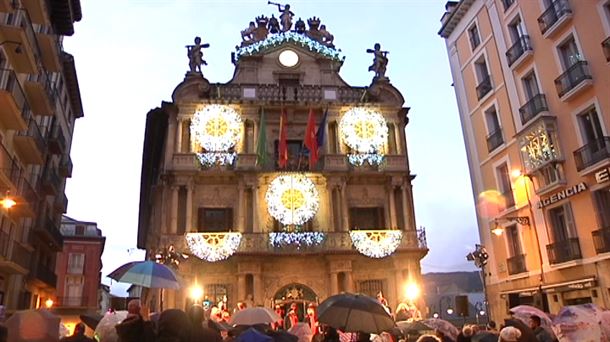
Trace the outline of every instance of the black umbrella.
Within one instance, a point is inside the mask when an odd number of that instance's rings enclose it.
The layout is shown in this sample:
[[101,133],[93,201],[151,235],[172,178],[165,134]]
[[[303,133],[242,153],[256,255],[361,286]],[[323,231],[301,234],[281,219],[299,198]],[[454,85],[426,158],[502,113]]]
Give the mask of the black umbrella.
[[414,321],[410,322],[406,321],[400,321],[395,323],[402,333],[406,335],[409,331],[432,331],[435,329],[419,321]]
[[103,317],[102,315],[96,314],[84,314],[79,316],[80,320],[87,326],[91,329],[95,330],[98,324]]
[[538,342],[538,340],[535,335],[532,329],[525,324],[525,323],[520,320],[516,319],[505,319],[505,326],[512,326],[516,328],[521,331],[521,337],[519,338],[519,342]]
[[355,332],[376,333],[391,330],[395,325],[393,320],[384,307],[375,299],[369,296],[358,294],[344,293],[329,297],[318,306],[318,312],[319,322],[324,323],[332,327],[345,332]]

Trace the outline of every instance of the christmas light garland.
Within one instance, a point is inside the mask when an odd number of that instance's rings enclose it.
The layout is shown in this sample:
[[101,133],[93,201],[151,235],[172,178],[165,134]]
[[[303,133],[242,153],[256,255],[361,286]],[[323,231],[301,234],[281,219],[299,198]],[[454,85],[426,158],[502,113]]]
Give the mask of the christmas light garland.
[[244,47],[238,48],[235,53],[235,61],[239,60],[242,56],[250,56],[258,54],[268,49],[279,46],[285,43],[293,43],[298,46],[305,48],[308,50],[322,55],[333,60],[341,61],[345,58],[340,55],[339,50],[326,46],[302,34],[299,34],[295,32],[286,32],[270,36],[263,40]]
[[214,104],[210,104],[197,111],[192,118],[190,129],[193,141],[207,152],[227,152],[235,146],[240,140],[242,129],[242,121],[240,115],[230,106]]
[[212,167],[218,165],[233,165],[233,164],[237,157],[237,152],[202,152],[198,153],[195,153],[201,165],[206,168]]
[[353,245],[359,253],[372,258],[383,258],[388,256],[395,252],[401,242],[402,236],[402,231],[398,230],[350,230],[350,236]]
[[298,250],[302,247],[309,247],[319,245],[323,242],[325,238],[325,234],[322,232],[269,232],[269,242],[272,247],[278,248],[290,246],[295,246]]
[[189,233],[185,234],[185,240],[192,254],[201,259],[210,262],[215,262],[225,260],[234,254],[237,250],[240,244],[242,236],[241,233],[235,232],[225,232],[223,233]]
[[358,154],[353,154],[351,153],[347,155],[349,163],[355,166],[362,166],[366,162],[372,166],[377,166],[383,163],[385,159],[383,154],[374,153]]
[[302,225],[313,217],[316,213],[319,207],[319,194],[313,182],[303,174],[284,174],[277,177],[271,181],[265,197],[267,204],[269,214],[284,225]]

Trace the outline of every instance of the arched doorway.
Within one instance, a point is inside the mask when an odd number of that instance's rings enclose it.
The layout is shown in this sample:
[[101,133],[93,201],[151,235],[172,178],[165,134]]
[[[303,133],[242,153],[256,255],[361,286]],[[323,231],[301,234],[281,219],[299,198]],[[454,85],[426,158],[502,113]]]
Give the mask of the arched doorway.
[[303,321],[308,306],[311,304],[318,305],[318,298],[315,292],[308,286],[298,283],[291,283],[280,288],[275,294],[273,298],[274,307],[276,308],[280,307],[284,315],[292,304],[296,304],[298,308],[299,321]]

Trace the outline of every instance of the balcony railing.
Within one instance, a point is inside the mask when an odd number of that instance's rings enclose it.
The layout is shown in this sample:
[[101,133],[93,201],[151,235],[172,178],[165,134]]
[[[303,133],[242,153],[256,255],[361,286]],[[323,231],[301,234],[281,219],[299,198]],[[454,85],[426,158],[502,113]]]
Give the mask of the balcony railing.
[[67,196],[64,194],[58,194],[55,199],[54,204],[55,209],[61,213],[65,213],[67,212],[68,200]]
[[538,114],[545,111],[548,111],[548,108],[545,95],[543,94],[538,94],[534,96],[519,109],[522,124],[524,125],[531,120]]
[[49,217],[44,217],[46,218],[42,218],[34,231],[39,233],[48,240],[52,242],[56,247],[60,248],[63,244],[63,237],[59,229],[57,224]]
[[72,296],[68,297],[59,297],[57,298],[58,302],[56,306],[65,308],[68,307],[87,307],[88,305],[88,298],[84,296]]
[[508,61],[508,65],[511,66],[522,56],[528,51],[532,51],[533,49],[531,45],[529,35],[522,35],[516,42],[516,43],[507,50],[506,55]]
[[50,129],[49,135],[49,152],[55,154],[63,154],[66,149],[66,140],[60,125],[56,124]]
[[501,194],[504,199],[506,208],[509,208],[514,206],[515,204],[514,194],[513,193],[513,189],[511,188],[512,189],[508,189]]
[[605,57],[607,62],[610,62],[610,36],[609,36],[601,43]]
[[42,177],[40,181],[40,189],[42,193],[49,195],[54,195],[58,194],[61,190],[61,179],[58,175],[54,167],[48,167]]
[[367,89],[363,87],[359,88],[347,87],[326,87],[306,85],[289,86],[273,84],[247,85],[242,85],[230,84],[228,85],[213,85],[210,93],[220,98],[236,101],[251,100],[278,102],[309,102],[332,101],[343,103],[356,103],[361,102],[367,97]]
[[59,168],[58,170],[61,177],[68,178],[72,176],[73,166],[73,164],[70,156],[65,154],[60,163]]
[[45,266],[41,264],[38,264],[35,268],[34,272],[32,274],[33,278],[39,280],[48,286],[52,288],[56,288],[57,278],[57,277],[54,271]]
[[37,192],[23,174],[18,182],[19,185],[17,191],[18,201],[19,205],[12,209],[12,213],[21,216],[31,217],[35,214],[39,198]]
[[499,128],[492,132],[486,137],[487,142],[488,152],[491,152],[504,143],[503,137],[502,130],[503,129]]
[[17,187],[19,179],[21,175],[21,170],[16,160],[11,155],[6,148],[2,142],[0,142],[0,187],[8,188]]
[[15,263],[28,271],[30,268],[30,260],[31,252],[24,247],[19,243],[13,240],[12,245],[11,261]]
[[608,226],[592,232],[592,235],[594,243],[595,249],[598,254],[603,253],[610,252],[610,226]]
[[27,130],[17,132],[16,137],[24,137],[32,139],[39,153],[42,155],[46,154],[47,150],[47,145],[44,139],[39,127],[37,123],[34,119],[30,119]]
[[481,99],[488,93],[492,90],[491,78],[488,74],[485,78],[483,78],[476,88],[477,97],[479,100]]
[[586,80],[591,80],[592,78],[591,74],[588,67],[588,63],[585,61],[578,61],[571,66],[562,74],[554,81],[559,97],[562,97],[570,91],[575,88],[581,83]]
[[553,264],[561,263],[582,258],[581,251],[578,238],[570,238],[564,241],[555,241],[554,243],[547,245],[547,251],[550,263]]
[[512,275],[527,272],[525,260],[525,256],[524,254],[520,254],[509,258],[507,260],[508,271],[509,275]]
[[577,171],[581,171],[586,168],[595,164],[600,161],[610,158],[610,137],[604,137],[592,141],[580,148],[574,152],[575,160]]
[[559,21],[559,20],[572,13],[568,0],[554,0],[550,5],[542,14],[538,19],[539,26],[542,34],[544,34]]
[[[27,110],[27,99],[14,71],[12,70],[0,68],[0,98],[5,98],[8,103],[3,104],[0,108],[0,120],[8,129],[20,129],[26,125],[31,120],[31,111]],[[22,124],[16,124],[12,118],[14,117],[19,118]]]

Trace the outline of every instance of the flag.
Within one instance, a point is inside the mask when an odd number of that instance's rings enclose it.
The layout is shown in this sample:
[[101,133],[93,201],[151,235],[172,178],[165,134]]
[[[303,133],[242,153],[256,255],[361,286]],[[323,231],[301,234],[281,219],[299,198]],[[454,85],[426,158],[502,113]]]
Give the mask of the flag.
[[278,151],[278,164],[280,168],[286,167],[288,160],[288,156],[287,133],[287,114],[284,108],[281,109],[280,124],[279,140]]
[[326,108],[322,119],[318,126],[317,132],[316,133],[316,137],[318,149],[322,147],[324,145],[325,135],[325,130],[328,112],[328,108]]
[[315,123],[315,115],[314,111],[310,108],[305,134],[304,145],[308,148],[309,152],[309,167],[314,168],[318,160],[318,146],[316,134]]
[[266,140],[266,125],[264,109],[261,107],[261,115],[260,119],[258,137],[256,150],[257,158],[255,164],[265,166],[267,157]]

